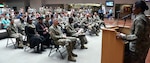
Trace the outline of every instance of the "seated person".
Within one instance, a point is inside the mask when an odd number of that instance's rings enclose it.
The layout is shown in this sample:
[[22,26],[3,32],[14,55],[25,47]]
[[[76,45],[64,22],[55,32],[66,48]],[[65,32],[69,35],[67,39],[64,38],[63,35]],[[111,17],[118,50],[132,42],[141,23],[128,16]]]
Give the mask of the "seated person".
[[98,23],[92,22],[90,24],[89,22],[87,26],[89,27],[87,28],[90,35],[95,34],[98,36],[100,35],[98,34],[100,31],[100,30],[96,24]]
[[49,29],[51,37],[56,45],[60,45],[65,46],[65,44],[67,49],[68,55],[68,61],[72,61],[75,62],[77,61],[73,58],[76,57],[78,56],[72,52],[74,47],[73,43],[74,44],[75,44],[77,39],[74,37],[65,37],[67,36],[63,35],[63,32],[62,32],[60,27],[57,25],[59,24],[57,19],[54,19],[53,22],[53,24]]
[[2,23],[1,26],[2,24],[2,29],[6,29],[10,24],[10,20],[5,17],[3,18],[2,19]]
[[18,27],[19,33],[21,33],[23,35],[25,35],[25,27],[26,25],[23,18],[20,18],[21,23],[17,25],[19,26]]
[[45,26],[49,28],[50,26],[50,19],[49,15],[46,15],[45,17],[45,21],[44,24],[47,25]]
[[[27,36],[27,40],[30,44],[30,48],[35,48],[33,47],[37,46],[37,51],[34,53],[41,53],[41,51],[44,51],[43,46],[43,37],[39,35],[36,31],[36,28],[34,24],[33,24],[31,19],[27,19],[27,25],[25,27],[25,32]],[[41,45],[41,50],[40,47],[40,43]]]
[[97,14],[95,11],[93,17],[94,23],[95,21],[97,25],[98,23],[98,30],[100,26],[101,27],[102,24],[106,29],[106,26],[103,19],[102,21]]
[[36,30],[40,35],[44,37],[44,43],[43,44],[47,46],[48,48],[50,44],[50,39],[49,38],[50,36],[48,32],[48,28],[46,26],[43,22],[43,18],[41,17],[38,18],[38,23],[36,25]]
[[10,37],[12,37],[16,38],[16,46],[20,48],[21,47],[22,49],[23,45],[23,41],[22,34],[18,33],[18,27],[17,27],[15,23],[14,25],[14,20],[12,19],[9,20],[11,21],[9,26],[7,28],[8,33]]
[[84,33],[83,32],[83,31],[80,27],[80,30],[76,31],[71,24],[73,23],[73,18],[69,18],[69,22],[67,26],[66,24],[66,31],[67,33],[66,34],[73,37],[78,37],[80,39],[81,43],[81,49],[86,49],[88,48],[83,45],[87,42],[87,40]]

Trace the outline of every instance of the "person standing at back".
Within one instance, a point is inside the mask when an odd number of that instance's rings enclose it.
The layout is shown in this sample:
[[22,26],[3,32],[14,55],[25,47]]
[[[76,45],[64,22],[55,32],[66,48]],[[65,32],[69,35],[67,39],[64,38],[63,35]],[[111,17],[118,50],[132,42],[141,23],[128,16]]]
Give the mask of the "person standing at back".
[[104,12],[101,6],[100,9],[98,11],[99,16],[101,20],[104,20]]
[[129,41],[129,51],[124,51],[129,53],[127,54],[129,55],[125,55],[125,58],[127,58],[127,60],[125,60],[125,63],[145,63],[145,59],[150,45],[150,40],[149,29],[146,28],[148,27],[150,28],[149,26],[150,22],[149,22],[150,20],[145,16],[144,11],[149,9],[145,2],[143,1],[138,1],[134,3],[132,11],[133,11],[133,13],[136,17],[133,22],[133,24],[131,28],[131,32],[130,35],[127,35],[122,33],[118,33],[118,34],[117,36],[125,40]]
[[110,8],[109,12],[108,10],[108,15],[107,17],[110,21],[113,17],[112,18],[113,14],[113,8]]

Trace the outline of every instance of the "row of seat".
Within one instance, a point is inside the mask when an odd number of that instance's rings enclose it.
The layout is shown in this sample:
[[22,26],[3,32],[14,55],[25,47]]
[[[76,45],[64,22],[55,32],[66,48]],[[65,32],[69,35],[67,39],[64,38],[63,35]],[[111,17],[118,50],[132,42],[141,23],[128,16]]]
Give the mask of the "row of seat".
[[[50,56],[52,52],[59,52],[60,55],[62,59],[64,59],[63,54],[65,51],[66,53],[66,47],[64,46],[60,46],[55,44],[51,38],[51,42],[52,42],[50,45],[50,50],[48,56]],[[12,39],[16,39],[14,37],[10,37],[8,31],[7,32],[8,38],[7,39],[6,48],[11,45],[13,45],[13,46],[16,50],[17,47],[15,41]],[[23,48],[25,52],[28,52],[29,49],[34,49],[34,52],[36,47],[32,48],[30,48],[30,47],[28,43],[29,43],[27,40],[27,36],[23,36],[24,41],[23,39],[24,44],[24,48]],[[64,49],[62,52],[61,49]],[[79,43],[78,44],[79,46]]]

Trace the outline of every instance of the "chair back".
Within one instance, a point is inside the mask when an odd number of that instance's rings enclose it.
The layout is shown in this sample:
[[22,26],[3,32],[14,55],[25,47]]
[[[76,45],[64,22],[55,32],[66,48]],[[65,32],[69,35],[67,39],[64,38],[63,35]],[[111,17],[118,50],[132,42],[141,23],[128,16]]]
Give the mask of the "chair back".
[[7,33],[7,37],[12,37],[10,36],[11,34],[11,33],[9,29],[7,27],[6,29]]
[[52,37],[51,38],[52,32],[50,32],[50,41],[51,39],[50,43],[51,41],[50,45],[54,45],[56,47],[54,48],[59,48],[59,44],[58,46]]

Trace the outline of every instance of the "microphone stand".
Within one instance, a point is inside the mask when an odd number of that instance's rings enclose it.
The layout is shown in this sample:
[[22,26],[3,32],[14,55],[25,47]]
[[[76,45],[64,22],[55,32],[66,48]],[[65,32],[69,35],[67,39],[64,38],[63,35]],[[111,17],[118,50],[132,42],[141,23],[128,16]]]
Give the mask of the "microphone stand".
[[120,12],[116,12],[118,13],[117,16],[117,27],[118,25],[119,20]]
[[123,29],[126,23],[126,17],[124,20]]
[[123,27],[119,30],[122,31],[126,23],[126,18],[124,18],[124,20]]

